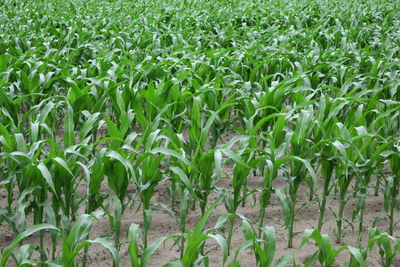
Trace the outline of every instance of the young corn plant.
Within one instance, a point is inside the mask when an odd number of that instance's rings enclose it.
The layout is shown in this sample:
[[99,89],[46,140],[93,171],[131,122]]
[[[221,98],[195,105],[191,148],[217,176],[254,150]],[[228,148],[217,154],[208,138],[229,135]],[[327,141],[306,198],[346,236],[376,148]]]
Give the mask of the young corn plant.
[[[129,202],[129,200],[126,195],[127,190],[129,185],[133,178],[134,174],[134,170],[132,165],[130,161],[123,157],[120,153],[112,150],[102,156],[99,154],[102,159],[103,167],[99,174],[97,174],[92,178],[99,179],[90,184],[89,182],[89,189],[91,185],[97,188],[101,185],[97,183],[99,183],[103,179],[102,172],[104,172],[104,174],[108,179],[108,185],[110,189],[115,193],[114,197],[111,197],[111,201],[115,203],[115,211],[114,215],[110,221],[114,229],[115,233],[115,245],[118,249],[120,246],[119,238],[120,236],[121,218],[123,213]],[[96,199],[96,192],[94,195]]]
[[261,240],[258,240],[256,231],[254,231],[250,223],[246,219],[242,223],[243,232],[246,242],[251,243],[251,248],[254,252],[256,258],[256,262],[257,266],[271,266],[275,255],[276,247],[276,236],[275,231],[273,227],[262,227],[261,231],[262,235],[261,236]]
[[[199,201],[199,206],[202,214],[207,210],[209,195],[215,189],[214,184],[218,177],[222,164],[222,153],[217,150],[211,150],[200,154],[196,156],[197,160],[189,159],[186,154],[185,157],[181,156],[175,157],[171,162],[172,167],[171,170],[179,170],[178,176],[179,174],[180,179],[191,192],[190,205],[193,210],[195,207],[196,201]],[[175,193],[173,190],[176,186],[173,179],[172,182],[173,187],[171,193],[173,201],[171,206],[174,207],[175,203]],[[188,181],[185,181],[187,177]]]
[[139,247],[138,240],[139,236],[143,236],[143,233],[137,224],[132,224],[129,229],[128,234],[129,245],[128,250],[129,259],[132,267],[144,267],[148,266],[151,259],[153,255],[160,245],[164,243],[168,239],[174,236],[166,237],[162,237],[158,239],[153,243],[146,248],[141,251],[143,251],[141,254]]
[[343,251],[347,250],[361,266],[366,267],[364,259],[359,249],[349,246],[341,246],[340,248],[336,249],[333,248],[332,242],[329,236],[325,234],[321,234],[318,229],[306,229],[304,234],[300,247],[302,247],[312,239],[314,240],[318,248],[318,249],[310,258],[307,262],[305,266],[314,266],[317,260],[318,260],[322,267],[330,267],[334,266],[337,256]]
[[[109,251],[111,255],[113,260],[114,266],[119,266],[120,258],[116,249],[112,244],[112,243],[103,238],[98,237],[93,240],[88,240],[88,237],[91,230],[92,223],[94,219],[99,219],[103,214],[97,212],[90,215],[86,214],[81,215],[77,220],[72,227],[70,232],[64,238],[62,244],[62,252],[61,257],[59,261],[62,266],[77,266],[76,260],[75,260],[79,253],[82,249],[94,244],[100,245],[104,247]],[[85,255],[82,259],[82,266],[87,266],[87,256]],[[85,254],[88,253],[85,250]]]
[[[55,189],[53,177],[48,167],[52,163],[50,158],[42,159],[41,158],[44,151],[44,141],[39,141],[32,144],[30,146],[26,144],[24,139],[21,134],[16,134],[15,136],[18,146],[18,151],[10,153],[11,159],[18,163],[20,169],[17,175],[17,184],[20,191],[20,196],[24,197],[21,202],[29,201],[29,205],[22,212],[28,215],[30,211],[33,211],[33,223],[37,225],[44,223],[45,218],[44,207],[43,203],[48,200],[49,195],[48,192],[51,191],[54,198],[59,198]],[[46,255],[44,251],[44,232],[40,231],[39,235],[40,251],[42,261],[46,261]],[[22,193],[26,190],[30,191],[30,194]]]
[[357,207],[353,214],[353,219],[358,216],[358,241],[361,247],[362,235],[364,228],[364,219],[365,203],[367,195],[367,190],[370,185],[371,178],[374,173],[374,166],[380,166],[384,159],[381,154],[385,150],[389,143],[381,137],[374,134],[369,134],[363,126],[354,128],[358,135],[353,140],[357,153],[356,152],[357,158],[356,158],[360,171],[361,175],[356,177],[355,186],[355,190],[359,195],[359,199]]
[[254,254],[257,266],[272,266],[281,267],[285,266],[289,263],[293,263],[293,256],[288,254],[283,256],[276,261],[275,266],[273,263],[276,251],[276,233],[274,228],[270,226],[262,226],[260,231],[262,236],[258,236],[258,233],[254,229],[250,221],[246,219],[244,219],[241,226],[243,230],[243,233],[245,241],[238,247],[233,258],[230,262],[228,266],[231,267],[237,267],[241,266],[239,262],[239,254],[249,248]]
[[[24,231],[18,234],[13,240],[9,246],[5,248],[2,252],[2,255],[0,259],[0,267],[4,267],[8,266],[9,262],[9,259],[13,252],[13,250],[23,242],[23,240],[35,233],[35,232],[47,230],[59,230],[55,226],[48,224],[41,224],[37,225],[34,225],[28,228]],[[31,247],[21,246],[19,251],[24,250],[29,250],[33,249]],[[17,262],[18,264],[18,259]]]
[[175,214],[175,218],[177,218],[177,222],[179,226],[180,236],[176,239],[179,244],[180,255],[180,259],[182,259],[185,248],[185,236],[187,224],[187,217],[189,212],[190,196],[196,198],[197,196],[192,187],[190,183],[189,179],[183,171],[178,167],[171,166],[170,169],[174,175],[173,174],[172,179],[176,179],[179,183],[176,183],[175,189],[178,195],[180,203],[179,206],[179,216]]
[[[290,186],[284,189],[275,189],[275,192],[278,196],[281,202],[282,210],[284,216],[285,226],[288,231],[288,248],[292,248],[293,246],[294,226],[296,214],[296,207],[297,197],[296,193],[297,193],[296,185]],[[282,163],[290,162],[295,161],[299,162],[304,165],[309,172],[315,184],[316,180],[316,175],[314,171],[309,162],[303,159],[297,157],[293,157],[283,158]],[[286,178],[287,181],[294,178]],[[293,183],[292,179],[289,183]]]
[[22,142],[22,139],[18,139],[14,137],[12,137],[13,133],[11,132],[0,122],[0,141],[1,145],[2,161],[4,165],[2,168],[3,173],[9,174],[3,178],[1,183],[5,188],[7,192],[7,203],[6,212],[11,214],[12,210],[12,204],[13,200],[15,179],[19,163],[12,159],[10,153],[18,150],[18,147],[22,147],[17,143]]
[[210,206],[205,213],[200,219],[193,231],[188,231],[187,236],[187,244],[185,249],[181,260],[170,263],[165,266],[174,266],[191,267],[198,266],[202,264],[208,265],[208,257],[204,247],[207,239],[210,238],[214,239],[217,242],[221,249],[223,258],[222,261],[222,265],[226,262],[228,254],[228,248],[225,239],[222,235],[213,233],[213,229],[208,230],[204,230],[206,224],[209,218],[216,207],[224,198],[226,194],[221,193],[217,198]]
[[326,201],[330,194],[332,188],[331,186],[331,182],[333,178],[334,171],[337,159],[335,157],[335,149],[329,144],[330,140],[329,143],[324,146],[321,150],[320,160],[321,168],[321,173],[323,184],[322,198],[319,204],[319,213],[318,226],[318,230],[321,231],[324,222],[324,218],[326,207]]
[[247,180],[249,179],[249,175],[252,170],[263,158],[255,159],[255,152],[250,148],[246,144],[241,144],[241,146],[245,146],[236,153],[230,150],[224,149],[220,150],[228,156],[227,160],[231,160],[234,162],[234,166],[232,180],[232,190],[226,198],[225,203],[225,207],[228,213],[229,220],[228,233],[228,248],[230,252],[232,238],[234,231],[235,218],[236,218],[238,209],[249,196],[255,192],[255,190],[248,191],[246,188]]
[[[398,107],[392,108],[383,109],[382,113],[377,116],[370,124],[369,131],[374,132],[388,140],[392,140],[397,134],[397,130],[398,126],[397,118],[400,113]],[[380,177],[384,174],[383,168],[383,164],[382,164],[376,168],[377,172],[376,175],[378,176],[376,180],[375,191],[375,196],[379,195],[381,181],[384,181],[384,177]],[[387,102],[395,106],[397,106],[393,103]]]
[[266,208],[268,207],[270,200],[274,190],[272,184],[272,183],[278,176],[278,172],[282,165],[291,160],[290,157],[285,157],[286,146],[284,129],[285,127],[285,117],[280,115],[277,119],[273,129],[272,134],[262,133],[266,136],[261,137],[267,145],[269,143],[269,147],[265,152],[266,155],[261,154],[261,157],[265,158],[265,163],[261,168],[263,174],[264,171],[264,177],[261,191],[259,200],[260,202],[260,209],[259,213],[260,229],[264,225],[265,215]]
[[[78,166],[79,158],[77,159],[69,157],[67,153],[62,153],[59,149],[58,145],[54,142],[50,142],[50,153],[49,158],[51,158],[52,165],[50,169],[51,173],[53,173],[54,177],[58,177],[58,179],[54,179],[54,183],[55,189],[59,198],[52,198],[52,204],[54,208],[54,212],[58,215],[59,211],[61,211],[63,216],[74,221],[81,200],[77,197],[76,193],[76,189],[79,184],[79,178],[80,178]],[[60,223],[61,216],[57,216],[57,227]]]
[[105,176],[104,166],[103,159],[106,153],[106,149],[104,148],[95,153],[93,158],[89,161],[88,166],[78,163],[84,171],[87,184],[86,194],[87,196],[86,213],[89,214],[93,212],[99,208],[102,204],[105,197],[100,193],[101,186]]
[[[312,122],[312,117],[310,111],[301,111],[298,117],[294,132],[287,137],[290,145],[290,156],[292,157],[289,163],[290,169],[290,173],[284,176],[288,185],[287,188],[288,198],[283,190],[278,190],[276,191],[280,199],[285,219],[285,225],[288,230],[288,246],[290,249],[293,245],[294,225],[296,214],[297,193],[300,185],[303,181],[310,185],[316,184],[316,174],[307,158],[310,152],[307,145],[308,139],[313,127]],[[307,171],[311,176],[311,180],[307,181]]]
[[[143,220],[144,235],[143,240],[144,248],[147,249],[148,232],[150,228],[152,221],[152,210],[151,208],[152,204],[151,199],[154,194],[155,187],[162,178],[163,173],[160,170],[160,165],[162,160],[165,156],[162,154],[148,152],[138,157],[135,168],[139,171],[135,181],[140,195],[141,204],[143,205]],[[141,169],[138,168],[139,164],[141,164]]]
[[[315,172],[309,162],[305,159],[295,156],[291,156],[284,159],[285,162],[289,162],[291,175],[287,174],[285,175],[285,179],[288,183],[288,187],[284,190],[280,189],[275,190],[280,200],[285,220],[285,226],[288,230],[288,246],[290,249],[293,245],[294,225],[296,214],[297,192],[299,188],[300,184],[302,180],[307,178],[307,171],[309,172],[312,180],[311,184],[312,183],[316,184],[316,176]],[[288,193],[289,197],[286,197]]]
[[205,153],[198,157],[196,167],[198,168],[199,172],[198,176],[193,180],[196,180],[198,185],[197,194],[197,199],[199,199],[199,204],[202,214],[204,214],[206,210],[209,196],[213,189],[213,183],[216,179],[216,174],[214,174],[215,162],[221,160],[220,158],[215,158],[216,151],[212,150]]
[[323,226],[327,199],[331,193],[332,185],[337,179],[335,179],[336,173],[334,172],[337,168],[336,167],[339,162],[336,151],[338,146],[343,145],[337,140],[334,139],[337,138],[336,125],[341,116],[342,109],[352,102],[344,98],[336,98],[332,99],[329,95],[322,92],[315,116],[317,127],[313,127],[313,134],[316,141],[311,150],[318,151],[315,155],[316,164],[320,165],[321,171],[322,185],[323,189],[321,193],[321,197],[318,198],[319,210],[318,228],[320,232]]
[[389,221],[389,234],[392,235],[394,234],[395,227],[400,220],[396,220],[397,216],[396,217],[396,212],[398,209],[398,203],[397,198],[399,194],[400,190],[400,163],[399,148],[396,143],[393,147],[393,151],[386,151],[381,154],[384,158],[388,158],[390,163],[390,167],[393,174],[386,177],[386,186],[384,192],[384,208],[387,214]]
[[185,166],[192,166],[188,159],[187,159],[178,152],[165,147],[163,143],[170,141],[169,138],[161,134],[161,131],[158,130],[151,133],[144,144],[144,153],[137,156],[134,166],[135,173],[134,174],[134,182],[137,188],[143,209],[144,227],[143,226],[144,240],[144,247],[147,248],[147,240],[148,232],[150,228],[152,220],[152,205],[151,198],[153,197],[157,184],[162,180],[164,173],[162,164],[165,157],[170,157],[172,162],[178,161]]
[[369,239],[367,247],[370,251],[375,244],[378,246],[382,264],[383,267],[388,267],[393,266],[395,257],[396,257],[397,253],[400,253],[400,241],[387,233],[382,233],[376,228],[370,228],[368,233]]
[[338,213],[334,213],[336,224],[336,234],[335,243],[341,243],[344,222],[347,222],[353,228],[353,223],[344,218],[344,213],[346,205],[351,197],[352,196],[348,194],[348,190],[352,181],[353,181],[356,174],[356,166],[347,160],[343,160],[343,157],[340,162],[336,167],[335,173],[337,177],[338,197],[339,202],[339,206]]
[[[209,152],[204,152],[205,147],[210,130],[220,118],[219,114],[234,104],[232,103],[228,103],[224,105],[216,111],[210,111],[211,115],[207,117],[205,123],[203,123],[203,119],[205,120],[205,112],[202,112],[200,98],[194,96],[193,103],[190,115],[190,122],[191,126],[188,133],[189,137],[187,156],[191,164],[188,168],[183,167],[182,169],[187,170],[187,173],[190,178],[191,182],[196,189],[199,195],[198,197],[200,201],[200,207],[203,215],[207,207],[208,196],[213,188],[213,182],[217,176],[213,174],[214,164],[218,164],[221,165],[220,153],[216,151],[212,148]],[[195,208],[196,198],[193,202],[193,208]],[[218,153],[217,156],[214,155]]]
[[342,138],[336,140],[331,143],[337,152],[335,152],[337,164],[335,164],[335,168],[334,172],[336,176],[335,185],[335,191],[337,191],[339,202],[339,206],[338,213],[333,213],[336,223],[336,243],[341,243],[342,234],[343,226],[343,222],[347,222],[353,228],[353,224],[349,221],[345,219],[343,214],[347,203],[352,196],[348,194],[350,185],[357,175],[360,175],[360,171],[358,167],[355,163],[356,157],[357,159],[357,154],[353,153],[354,149],[354,145],[351,141],[351,134],[343,124],[337,123],[334,129],[338,131],[338,135]]

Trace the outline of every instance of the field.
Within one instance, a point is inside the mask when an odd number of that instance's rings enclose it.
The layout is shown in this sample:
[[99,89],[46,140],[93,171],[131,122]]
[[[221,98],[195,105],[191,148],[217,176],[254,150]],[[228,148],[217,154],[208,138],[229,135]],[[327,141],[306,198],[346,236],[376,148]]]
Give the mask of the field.
[[182,1],[150,0],[0,0],[0,266],[58,266],[71,267],[102,266],[165,267],[226,266],[230,267],[253,266],[310,266],[333,267],[400,266],[400,0],[186,0]]

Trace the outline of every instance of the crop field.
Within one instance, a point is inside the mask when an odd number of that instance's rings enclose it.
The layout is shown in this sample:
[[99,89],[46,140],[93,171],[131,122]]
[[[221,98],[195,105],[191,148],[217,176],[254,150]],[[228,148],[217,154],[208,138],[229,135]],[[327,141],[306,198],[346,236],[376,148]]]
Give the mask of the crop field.
[[400,0],[111,0],[0,0],[0,267],[17,266],[83,267],[92,266],[175,267],[216,266],[239,267],[243,266],[400,267]]

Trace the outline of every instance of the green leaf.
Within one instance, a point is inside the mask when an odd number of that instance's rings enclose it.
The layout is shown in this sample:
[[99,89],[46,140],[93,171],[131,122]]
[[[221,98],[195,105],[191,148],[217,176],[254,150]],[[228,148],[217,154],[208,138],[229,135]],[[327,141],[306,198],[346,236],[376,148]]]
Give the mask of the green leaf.
[[251,169],[251,165],[250,167],[242,158],[240,158],[238,154],[233,151],[229,149],[221,149],[221,152],[227,156],[227,157],[231,159],[235,162],[243,167],[250,169]]
[[46,181],[49,186],[55,195],[57,197],[58,197],[54,186],[53,180],[49,171],[45,165],[41,162],[37,165],[37,167]]
[[287,254],[284,255],[278,259],[276,263],[275,262],[275,267],[283,267],[290,263],[294,262],[294,258],[293,255]]
[[199,247],[206,237],[202,232],[211,214],[218,204],[222,201],[225,196],[222,193],[212,204],[203,215],[191,234],[188,237],[187,242],[188,244],[184,253],[182,260],[182,266],[192,266],[195,261],[197,260],[197,256],[200,252]]
[[224,265],[227,259],[228,255],[228,247],[227,243],[225,239],[222,235],[218,234],[208,234],[208,237],[213,238],[217,242],[220,247],[223,254],[223,258],[222,265]]
[[0,267],[6,267],[7,265],[8,260],[11,254],[15,247],[16,247],[26,238],[36,232],[39,231],[48,229],[53,230],[58,230],[55,226],[48,224],[38,224],[40,225],[35,225],[30,227],[15,237],[12,242],[3,252],[0,263]]
[[144,267],[148,266],[149,262],[150,262],[151,258],[154,253],[162,243],[163,243],[170,237],[163,237],[158,239],[149,246],[148,246],[141,257],[141,262],[140,266],[143,267]]
[[75,144],[74,124],[73,115],[74,115],[73,112],[72,108],[68,103],[67,106],[67,112],[66,117],[64,123],[64,147],[69,147]]
[[349,246],[347,246],[347,248],[349,251],[361,266],[365,267],[366,265],[366,264],[362,255],[359,249]]
[[190,192],[192,196],[197,197],[197,194],[194,192],[193,187],[189,179],[186,174],[185,174],[181,168],[173,166],[171,166],[170,169],[173,172],[178,176],[180,180],[185,186],[189,192]]
[[99,237],[93,240],[88,240],[82,243],[78,249],[79,250],[85,246],[93,244],[101,245],[107,249],[110,253],[113,259],[114,265],[116,267],[120,266],[119,265],[120,259],[117,249],[113,246],[113,244],[107,240]]

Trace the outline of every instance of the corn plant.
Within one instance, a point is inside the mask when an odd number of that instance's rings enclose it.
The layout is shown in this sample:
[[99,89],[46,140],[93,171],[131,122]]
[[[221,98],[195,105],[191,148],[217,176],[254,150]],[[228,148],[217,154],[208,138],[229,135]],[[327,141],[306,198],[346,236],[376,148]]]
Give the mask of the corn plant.
[[337,163],[335,165],[335,170],[336,178],[335,182],[336,186],[335,191],[337,191],[339,202],[339,206],[338,213],[333,213],[336,223],[337,227],[336,236],[336,243],[340,243],[342,235],[343,222],[347,222],[352,227],[354,227],[352,223],[344,218],[343,213],[345,209],[346,205],[348,201],[351,197],[348,193],[351,182],[354,181],[355,177],[360,174],[359,168],[354,163],[354,158],[358,156],[353,153],[353,145],[351,142],[351,136],[349,132],[345,126],[338,122],[335,129],[339,129],[342,135],[341,140],[335,140],[332,144],[336,150],[335,154]]
[[245,250],[248,249],[252,250],[255,256],[257,266],[276,266],[281,267],[293,262],[293,256],[288,254],[283,256],[276,261],[275,265],[272,265],[275,256],[276,250],[276,237],[275,228],[268,226],[261,226],[261,237],[258,237],[257,231],[255,231],[249,220],[243,219],[241,227],[242,227],[245,241],[238,248],[235,252],[234,258],[230,262],[228,266],[233,267],[237,266],[241,266],[238,259],[240,253]]
[[[80,216],[71,229],[68,235],[64,237],[62,244],[62,254],[60,260],[60,264],[63,266],[75,266],[75,257],[79,254],[80,250],[93,244],[101,245],[108,249],[113,259],[115,266],[119,266],[119,257],[118,253],[116,249],[110,242],[103,238],[99,237],[93,240],[88,240],[87,238],[89,235],[91,228],[93,219],[98,219],[101,213],[95,213],[91,215],[84,214]],[[87,262],[86,261],[87,257],[84,255],[82,262],[82,266],[86,266]],[[85,254],[88,252],[85,250]]]
[[266,152],[267,156],[262,155],[265,159],[265,166],[261,166],[264,173],[264,176],[262,188],[259,200],[260,202],[260,209],[259,213],[260,227],[263,226],[264,221],[265,217],[265,211],[268,205],[273,192],[272,182],[278,177],[278,172],[282,165],[291,160],[285,156],[286,144],[284,141],[285,137],[284,135],[285,117],[283,116],[279,116],[275,124],[271,136],[269,133],[264,137],[262,137],[266,143],[269,143],[269,148]]
[[326,206],[326,200],[330,193],[330,185],[333,174],[334,167],[335,163],[335,159],[331,157],[333,153],[333,149],[330,147],[326,148],[323,148],[322,150],[320,162],[321,162],[321,174],[323,181],[323,186],[322,199],[320,205],[318,224],[318,229],[321,231],[323,223]]
[[386,267],[393,266],[393,261],[397,254],[400,250],[400,241],[387,233],[382,233],[376,228],[370,228],[368,232],[369,239],[367,249],[370,250],[376,244],[379,248],[379,254],[381,258],[382,266]]
[[177,160],[179,160],[183,163],[190,165],[189,161],[178,153],[162,147],[154,147],[156,143],[160,142],[166,137],[162,135],[158,138],[159,131],[157,131],[150,134],[145,146],[145,150],[146,152],[138,156],[135,165],[135,174],[134,181],[138,189],[141,201],[143,205],[144,231],[144,247],[147,248],[147,235],[152,222],[151,199],[154,194],[155,186],[162,180],[163,173],[160,169],[162,161],[166,156],[174,157]]
[[[207,139],[210,130],[213,126],[215,122],[219,120],[219,114],[232,105],[234,103],[229,103],[225,104],[215,112],[211,112],[211,114],[202,126],[202,122],[203,120],[201,111],[201,103],[199,98],[193,98],[193,103],[191,113],[191,126],[188,134],[189,136],[189,152],[188,156],[192,166],[188,174],[199,195],[200,205],[203,215],[206,209],[208,196],[212,190],[213,182],[216,178],[213,174],[214,164],[220,160],[219,156],[215,158],[215,151],[211,150],[206,153],[203,152]],[[195,208],[195,200],[192,207]],[[216,144],[216,141],[212,142]]]
[[143,267],[148,266],[152,256],[159,246],[166,241],[169,237],[163,237],[158,239],[148,247],[144,249],[142,254],[140,254],[138,242],[138,238],[142,233],[140,230],[139,225],[135,224],[132,224],[129,229],[128,235],[129,239],[129,244],[128,253],[131,264],[132,267]]
[[321,266],[328,267],[333,266],[338,255],[344,250],[348,250],[350,254],[354,257],[361,266],[366,266],[364,259],[359,249],[349,246],[341,246],[340,248],[336,249],[333,248],[332,242],[328,235],[319,233],[321,232],[317,229],[306,229],[304,234],[300,247],[304,246],[312,238],[316,243],[318,249],[309,259],[306,264],[308,266],[313,266],[317,260],[320,262]]
[[[21,166],[18,168],[24,168],[19,171],[17,183],[21,193],[30,188],[34,188],[29,194],[22,194],[26,201],[31,195],[33,200],[30,200],[29,206],[22,212],[29,213],[29,210],[33,210],[33,218],[34,224],[43,224],[45,216],[43,203],[48,199],[47,190],[51,190],[55,198],[59,197],[57,194],[54,184],[53,178],[47,166],[51,163],[49,158],[44,161],[40,159],[44,142],[36,142],[30,146],[26,144],[21,134],[16,134],[15,138],[16,138],[18,145],[18,150],[10,154],[12,155],[16,155],[10,158],[15,161]],[[40,233],[40,244],[43,245],[44,239],[44,235],[42,231]],[[45,262],[46,258],[44,251],[41,251],[41,260]]]
[[359,148],[360,147],[357,160],[359,161],[360,171],[361,176],[356,176],[355,186],[355,190],[359,190],[359,201],[356,209],[353,213],[353,219],[358,216],[358,241],[361,245],[362,238],[362,234],[364,226],[363,223],[364,219],[363,219],[365,207],[365,200],[367,196],[367,187],[369,186],[371,178],[374,172],[373,166],[375,165],[378,166],[382,164],[383,158],[380,153],[384,151],[388,144],[385,139],[380,141],[381,137],[371,134],[367,133],[364,127],[358,127],[355,129],[358,134],[354,141],[355,141]]
[[[279,198],[281,203],[283,215],[284,215],[285,225],[288,231],[288,246],[290,249],[293,245],[294,226],[296,214],[296,210],[297,192],[300,181],[293,181],[297,178],[287,177],[286,178],[290,186],[284,189],[276,189],[275,191]],[[314,171],[308,161],[297,157],[285,158],[285,162],[290,162],[295,161],[301,163],[299,164],[304,164],[305,167],[309,172],[315,184],[316,176]],[[287,193],[289,196],[288,198]]]
[[342,109],[347,105],[351,105],[350,101],[344,98],[340,98],[332,99],[327,93],[326,95],[322,93],[318,105],[318,109],[315,116],[317,127],[313,128],[314,139],[319,141],[311,148],[318,151],[316,157],[321,169],[322,183],[323,189],[321,193],[323,195],[318,199],[319,205],[319,211],[318,228],[321,232],[326,208],[326,202],[332,188],[331,185],[336,180],[334,176],[335,175],[334,171],[340,160],[337,156],[337,147],[342,148],[342,143],[338,140],[331,139],[336,137],[337,133],[335,132]]
[[182,259],[185,247],[185,238],[187,219],[188,214],[189,210],[190,196],[194,198],[198,197],[191,186],[189,179],[186,175],[180,168],[176,167],[170,167],[171,171],[175,174],[172,179],[177,179],[180,183],[174,188],[178,194],[180,202],[179,209],[179,215],[174,215],[175,218],[178,218],[177,221],[181,235],[177,238],[177,242],[179,242],[180,258]]
[[399,220],[396,221],[395,211],[398,210],[398,204],[396,199],[399,193],[400,187],[400,159],[397,146],[393,146],[395,151],[387,151],[382,153],[384,157],[389,159],[392,172],[392,175],[386,178],[386,185],[384,193],[384,207],[389,219],[389,235],[393,235],[395,227]]
[[262,233],[262,238],[263,244],[256,241],[257,237],[251,226],[248,221],[243,221],[242,225],[245,238],[246,241],[252,241],[253,245],[254,253],[256,257],[256,262],[258,266],[270,266],[272,263],[274,258],[276,238],[274,229],[271,227],[262,227],[261,231]]
[[[0,266],[3,267],[7,266],[9,259],[9,258],[12,254],[14,249],[19,245],[21,244],[24,239],[28,237],[34,233],[38,231],[42,231],[48,229],[58,230],[55,226],[48,224],[38,224],[40,225],[35,225],[28,228],[24,231],[19,234],[15,237],[10,245],[2,251],[2,256],[0,262]],[[22,246],[20,249],[24,249]],[[26,246],[25,249],[27,248]]]
[[112,199],[115,205],[115,216],[112,217],[111,223],[115,231],[115,245],[117,248],[120,246],[119,241],[121,221],[121,218],[128,203],[126,193],[128,186],[131,181],[133,174],[133,168],[131,163],[126,159],[121,156],[122,155],[115,151],[111,151],[105,154],[102,158],[103,164],[104,167],[100,171],[94,178],[98,180],[88,186],[92,185],[98,188],[102,179],[102,171],[108,178],[108,184],[115,194],[115,198]]
[[208,258],[204,249],[205,241],[209,238],[214,238],[220,247],[223,254],[223,265],[227,259],[228,253],[228,248],[225,239],[222,235],[218,234],[213,234],[213,229],[207,230],[203,230],[212,212],[221,201],[222,201],[226,194],[221,193],[218,197],[210,206],[207,210],[205,214],[201,217],[193,231],[187,233],[187,244],[185,249],[181,260],[165,265],[168,266],[183,266],[187,267],[196,266],[200,265],[203,262],[208,262]]
[[301,183],[302,182],[307,180],[307,171],[309,172],[312,178],[308,184],[316,184],[316,178],[315,173],[306,157],[308,156],[310,152],[305,145],[307,141],[307,137],[311,133],[312,127],[312,119],[310,111],[301,111],[298,117],[294,133],[288,136],[291,148],[291,155],[293,160],[289,161],[290,167],[290,173],[285,176],[286,181],[288,185],[287,190],[289,197],[288,199],[282,190],[277,190],[279,198],[280,198],[285,219],[285,225],[288,230],[288,246],[290,249],[293,245],[292,238],[293,240],[293,231],[296,212],[297,192]]
[[246,183],[250,172],[257,164],[259,160],[254,158],[254,152],[249,149],[250,148],[245,148],[238,153],[228,150],[221,150],[229,156],[229,159],[235,161],[234,171],[233,169],[232,185],[233,189],[227,197],[225,201],[225,207],[229,215],[228,244],[229,250],[231,245],[232,236],[234,232],[234,226],[235,218],[237,214],[237,210],[241,204],[245,202],[246,198],[250,196],[255,191],[246,191]]

